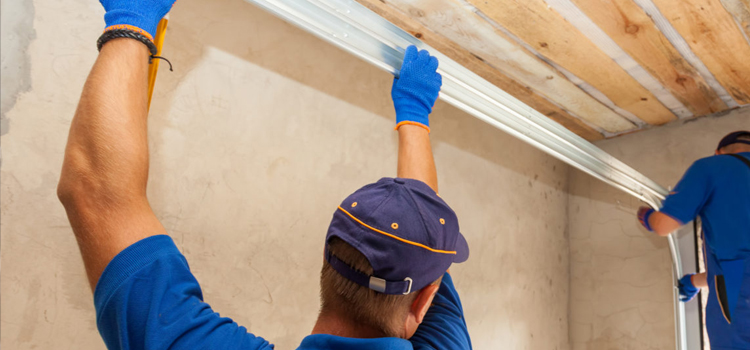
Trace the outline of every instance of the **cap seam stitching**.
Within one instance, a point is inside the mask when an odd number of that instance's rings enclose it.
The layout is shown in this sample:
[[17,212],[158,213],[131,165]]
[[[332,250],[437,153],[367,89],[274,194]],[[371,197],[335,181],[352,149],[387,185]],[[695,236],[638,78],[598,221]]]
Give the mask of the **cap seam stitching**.
[[432,252],[457,255],[457,251],[451,251],[432,248],[424,244],[417,242],[412,241],[399,237],[395,235],[373,227],[365,223],[351,214],[340,206],[339,205],[338,209],[357,222],[369,229],[377,233],[379,233],[396,240],[425,249]]

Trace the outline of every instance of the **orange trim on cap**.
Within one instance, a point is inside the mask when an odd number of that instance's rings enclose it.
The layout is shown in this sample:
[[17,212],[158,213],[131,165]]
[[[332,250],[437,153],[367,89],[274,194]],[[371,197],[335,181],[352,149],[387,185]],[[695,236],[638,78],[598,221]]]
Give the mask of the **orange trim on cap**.
[[111,26],[105,28],[104,32],[121,29],[125,29],[129,30],[134,31],[145,36],[151,41],[153,42],[154,40],[153,36],[151,34],[144,30],[135,26],[124,24],[120,24]]
[[371,230],[389,237],[405,243],[423,248],[428,250],[432,252],[448,254],[456,254],[456,251],[450,251],[434,249],[422,244],[404,239],[383,231],[370,226],[360,220],[348,212],[340,206],[337,208],[346,214],[360,224]]
[[394,130],[398,130],[401,126],[406,125],[413,125],[421,127],[427,130],[429,134],[430,130],[431,129],[427,126],[421,123],[410,121],[406,120],[408,121],[403,121],[397,124]]

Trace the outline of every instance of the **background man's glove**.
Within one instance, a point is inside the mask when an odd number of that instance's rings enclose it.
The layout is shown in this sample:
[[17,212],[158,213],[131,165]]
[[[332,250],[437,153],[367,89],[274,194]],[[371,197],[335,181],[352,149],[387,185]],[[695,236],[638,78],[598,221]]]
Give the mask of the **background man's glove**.
[[691,300],[699,293],[699,289],[695,287],[692,281],[692,276],[695,274],[687,274],[680,279],[678,284],[678,288],[681,296],[680,301],[686,302]]
[[159,21],[169,12],[176,0],[100,0],[100,2],[106,10],[105,19],[106,25],[105,32],[110,30],[119,29],[128,29],[139,33],[147,37],[153,42]]
[[640,222],[648,231],[653,231],[650,225],[648,220],[651,215],[655,212],[655,210],[649,207],[647,207],[643,206],[639,208],[637,215]]
[[414,45],[407,47],[399,77],[394,78],[391,94],[396,112],[397,128],[404,124],[413,124],[421,126],[429,130],[429,115],[436,100],[442,84],[442,76],[436,72],[438,65],[438,59],[429,55],[429,51],[423,50],[419,51]]

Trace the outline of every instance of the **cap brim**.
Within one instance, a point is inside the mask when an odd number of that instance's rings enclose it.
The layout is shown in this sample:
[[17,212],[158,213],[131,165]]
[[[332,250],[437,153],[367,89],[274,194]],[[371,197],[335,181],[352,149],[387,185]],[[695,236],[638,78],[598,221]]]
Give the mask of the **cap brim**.
[[456,243],[455,250],[456,254],[453,261],[455,263],[461,263],[467,260],[469,256],[469,247],[467,242],[463,234],[459,233]]

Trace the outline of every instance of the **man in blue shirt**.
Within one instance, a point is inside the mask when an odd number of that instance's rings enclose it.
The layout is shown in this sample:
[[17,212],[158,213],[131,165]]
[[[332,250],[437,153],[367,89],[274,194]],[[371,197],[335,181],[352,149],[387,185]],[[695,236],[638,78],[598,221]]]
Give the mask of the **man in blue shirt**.
[[660,235],[665,236],[699,216],[703,225],[705,254],[707,265],[707,273],[689,274],[680,279],[679,286],[683,301],[689,301],[697,294],[700,287],[708,287],[710,292],[706,312],[706,326],[712,350],[750,350],[750,131],[737,131],[726,136],[719,144],[714,156],[698,160],[689,168],[675,188],[666,199],[660,211],[645,207],[639,208],[638,217],[645,228]]
[[[273,349],[273,345],[217,313],[203,300],[202,292],[185,259],[151,210],[146,194],[148,173],[147,106],[147,75],[150,58],[156,53],[153,41],[158,21],[170,10],[175,0],[104,0],[106,29],[98,41],[100,54],[88,78],[71,127],[58,192],[77,239],[94,296],[98,329],[108,349]],[[384,178],[353,193],[336,209],[323,246],[325,262],[321,273],[321,311],[311,334],[303,339],[300,349],[471,349],[471,345],[459,297],[447,272],[451,264],[468,259],[468,245],[459,230],[456,215],[437,194],[437,177],[429,139],[429,114],[441,88],[437,58],[409,46],[398,78],[394,79],[392,91],[399,135],[398,178]]]

